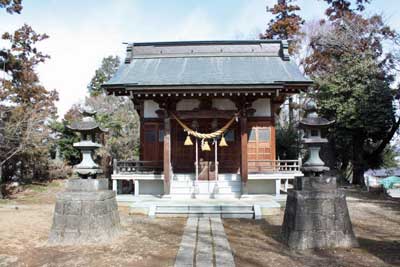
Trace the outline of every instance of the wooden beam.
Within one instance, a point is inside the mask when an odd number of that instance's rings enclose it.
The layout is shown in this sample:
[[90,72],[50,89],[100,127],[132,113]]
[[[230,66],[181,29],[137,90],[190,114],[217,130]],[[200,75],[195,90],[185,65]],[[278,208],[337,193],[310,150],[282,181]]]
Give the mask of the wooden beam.
[[248,174],[248,160],[247,145],[248,141],[247,124],[247,113],[243,112],[240,118],[240,127],[241,147],[241,152],[240,150],[241,158],[240,169],[242,185],[242,194],[247,194],[248,192],[247,188]]
[[204,110],[184,111],[177,111],[175,112],[177,116],[181,119],[197,119],[216,118],[224,118],[229,119],[233,117],[237,111],[235,110],[216,110],[210,109],[212,110]]
[[171,162],[171,120],[166,110],[166,114],[164,120],[164,136],[163,140],[164,145],[163,152],[163,163],[164,183],[164,195],[169,195],[170,193],[170,181],[172,177]]

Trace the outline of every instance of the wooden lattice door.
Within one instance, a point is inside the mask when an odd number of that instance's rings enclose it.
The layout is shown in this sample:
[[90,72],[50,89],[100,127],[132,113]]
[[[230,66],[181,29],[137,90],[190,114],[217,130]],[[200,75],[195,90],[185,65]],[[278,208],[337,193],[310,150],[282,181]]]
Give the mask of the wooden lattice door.
[[266,122],[253,122],[248,125],[248,164],[249,172],[269,171],[273,171],[274,165],[273,160],[275,160],[275,129],[270,123]]

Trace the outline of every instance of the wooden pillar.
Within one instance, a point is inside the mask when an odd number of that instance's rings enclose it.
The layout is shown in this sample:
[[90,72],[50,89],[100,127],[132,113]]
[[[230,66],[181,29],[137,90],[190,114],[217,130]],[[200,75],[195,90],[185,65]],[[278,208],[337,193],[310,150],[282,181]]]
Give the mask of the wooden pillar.
[[240,118],[240,126],[241,146],[241,152],[240,150],[241,156],[241,160],[240,169],[242,185],[242,194],[247,194],[248,192],[247,188],[248,174],[248,160],[247,145],[248,141],[247,124],[247,118],[246,114],[242,114]]
[[171,162],[171,123],[170,118],[168,113],[166,112],[164,120],[164,137],[163,141],[164,145],[163,152],[163,162],[164,184],[164,195],[169,195],[170,193],[170,181],[172,177]]

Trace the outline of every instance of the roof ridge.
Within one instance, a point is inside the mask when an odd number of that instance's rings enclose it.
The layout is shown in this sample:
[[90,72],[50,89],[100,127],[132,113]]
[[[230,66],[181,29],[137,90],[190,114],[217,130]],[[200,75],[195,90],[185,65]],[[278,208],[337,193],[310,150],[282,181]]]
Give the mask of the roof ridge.
[[155,46],[160,45],[158,46],[169,45],[190,45],[197,44],[202,45],[202,44],[206,45],[213,44],[247,44],[268,43],[280,43],[285,40],[263,39],[258,39],[254,40],[197,40],[175,41],[166,41],[144,42],[125,42],[124,44],[132,45],[137,46]]

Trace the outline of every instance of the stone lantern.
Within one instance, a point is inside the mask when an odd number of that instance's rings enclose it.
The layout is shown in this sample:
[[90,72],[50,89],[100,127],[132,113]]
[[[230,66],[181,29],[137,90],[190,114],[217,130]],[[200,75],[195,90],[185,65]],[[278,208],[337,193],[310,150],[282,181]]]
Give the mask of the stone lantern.
[[314,173],[318,175],[326,171],[329,171],[329,167],[325,166],[325,163],[321,159],[319,155],[320,149],[322,144],[329,143],[327,139],[322,137],[321,133],[323,129],[325,129],[332,125],[335,121],[328,121],[327,119],[319,117],[316,112],[316,106],[315,102],[311,99],[306,105],[304,109],[306,113],[306,117],[299,122],[299,126],[304,129],[304,137],[301,141],[308,147],[309,153],[309,157],[307,161],[303,163],[302,171],[305,173]]
[[80,121],[73,122],[69,128],[74,131],[79,132],[81,136],[81,141],[73,144],[73,146],[81,151],[82,157],[82,161],[78,165],[74,166],[74,171],[82,178],[96,178],[97,174],[101,174],[102,172],[101,168],[93,161],[92,156],[95,150],[101,147],[101,144],[96,142],[96,135],[99,133],[103,133],[107,130],[102,130],[94,118],[97,111],[87,108],[82,111],[84,118]]
[[85,117],[80,121],[72,123],[70,129],[80,132],[81,136],[81,141],[73,145],[82,152],[82,161],[74,167],[75,172],[80,177],[68,179],[66,186],[66,191],[62,192],[57,195],[52,227],[50,233],[49,242],[57,244],[74,244],[87,243],[108,242],[120,232],[120,221],[116,199],[116,192],[109,190],[109,179],[86,179],[89,178],[96,178],[97,174],[101,173],[101,168],[92,160],[92,155],[97,148],[102,146],[95,142],[96,134],[104,132],[99,126],[93,116],[97,113],[91,110],[86,110],[82,112]]
[[307,147],[309,152],[309,156],[307,160],[303,165],[301,170],[304,174],[304,177],[296,177],[294,183],[294,189],[288,191],[284,219],[282,227],[283,241],[292,249],[299,250],[317,248],[330,248],[341,247],[345,248],[359,246],[353,232],[345,197],[345,192],[341,189],[337,189],[336,177],[326,174],[329,169],[320,158],[319,153],[321,145],[329,141],[321,136],[321,130],[328,127],[334,123],[318,116],[316,112],[316,105],[314,101],[310,101],[305,107],[306,117],[300,121],[300,127],[304,129],[305,134],[302,141]]

